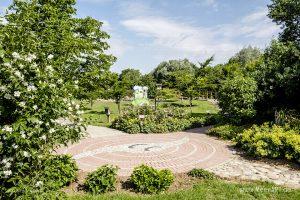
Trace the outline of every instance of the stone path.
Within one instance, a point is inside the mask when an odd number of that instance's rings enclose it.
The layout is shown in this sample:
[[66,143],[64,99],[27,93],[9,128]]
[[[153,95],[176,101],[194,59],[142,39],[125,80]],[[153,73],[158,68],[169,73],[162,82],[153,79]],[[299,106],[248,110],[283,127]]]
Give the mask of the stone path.
[[246,180],[260,180],[265,181],[272,182],[279,185],[284,185],[295,188],[300,188],[300,169],[292,169],[286,166],[280,165],[270,164],[260,161],[254,161],[248,160],[238,155],[237,155],[227,162],[220,165],[215,166],[208,169],[209,171],[213,172],[221,177],[226,178],[234,178]]
[[106,164],[110,164],[119,166],[119,176],[128,176],[132,173],[133,168],[141,164],[146,164],[159,169],[169,168],[176,173],[186,172],[194,168],[205,168],[215,173],[221,177],[271,181],[277,184],[285,185],[300,188],[300,171],[290,169],[284,166],[274,166],[261,162],[255,162],[247,160],[240,156],[230,147],[230,143],[209,136],[205,134],[206,128],[195,129],[183,132],[164,134],[140,134],[132,135],[104,127],[88,126],[87,131],[90,135],[85,139],[81,140],[78,144],[72,145],[67,148],[60,149],[58,153],[67,153],[73,155],[78,164],[80,169],[87,172],[95,170],[99,166]]

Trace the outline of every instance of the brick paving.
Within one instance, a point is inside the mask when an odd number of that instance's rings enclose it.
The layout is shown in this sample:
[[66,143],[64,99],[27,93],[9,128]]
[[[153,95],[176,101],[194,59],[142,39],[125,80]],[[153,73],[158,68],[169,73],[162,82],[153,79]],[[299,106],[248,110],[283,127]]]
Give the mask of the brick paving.
[[298,167],[292,168],[288,166],[279,164],[274,164],[266,162],[249,160],[238,154],[235,150],[230,147],[232,143],[217,139],[204,134],[207,128],[200,128],[182,132],[163,134],[140,134],[132,135],[104,127],[88,126],[87,131],[90,135],[78,143],[58,150],[58,153],[71,154],[79,166],[80,170],[87,172],[93,171],[98,167],[107,164],[117,165],[120,169],[118,175],[121,176],[128,176],[132,173],[133,168],[141,164],[149,165],[159,169],[170,169],[175,173],[179,173],[186,172],[194,168],[204,168],[222,177],[227,178],[270,181],[280,185],[284,185],[296,188],[300,188],[300,175]]
[[[229,160],[232,155],[226,143],[203,134],[205,128],[194,129],[188,132],[183,132],[164,134],[126,134],[105,128],[99,128],[99,134],[97,135],[97,127],[90,127],[90,137],[82,140],[78,143],[67,148],[59,150],[60,153],[70,154],[74,157],[78,164],[80,169],[84,171],[92,171],[101,165],[108,164],[116,165],[120,168],[119,173],[120,176],[127,176],[131,174],[133,168],[141,164],[146,164],[159,169],[170,168],[174,173],[186,172],[196,167],[203,168],[207,168],[215,166]],[[111,130],[113,134],[108,134]]]

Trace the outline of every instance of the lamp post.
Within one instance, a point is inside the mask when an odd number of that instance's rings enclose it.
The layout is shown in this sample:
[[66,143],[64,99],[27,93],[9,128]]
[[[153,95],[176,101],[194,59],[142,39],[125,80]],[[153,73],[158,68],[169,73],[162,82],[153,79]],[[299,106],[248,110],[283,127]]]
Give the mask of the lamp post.
[[110,123],[110,113],[111,115],[109,107],[105,107],[105,115],[106,113],[108,123]]
[[155,111],[157,108],[157,91],[162,89],[162,84],[156,84],[156,94],[154,99],[155,103]]

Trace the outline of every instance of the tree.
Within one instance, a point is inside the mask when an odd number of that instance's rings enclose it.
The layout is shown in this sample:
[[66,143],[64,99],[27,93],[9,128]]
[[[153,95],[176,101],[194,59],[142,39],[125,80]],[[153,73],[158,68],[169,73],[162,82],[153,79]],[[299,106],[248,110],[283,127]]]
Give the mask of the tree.
[[190,72],[191,74],[195,74],[197,69],[195,65],[188,60],[186,59],[182,60],[172,60],[165,62],[160,63],[151,73],[154,77],[155,78],[157,83],[161,84],[165,87],[171,88],[175,88],[175,81],[174,72],[184,70]]
[[109,79],[109,68],[116,59],[111,55],[107,55],[104,53],[109,47],[106,41],[109,37],[109,35],[101,30],[102,25],[103,23],[96,20],[90,17],[82,19],[75,19],[75,25],[74,29],[76,38],[80,41],[78,48],[81,50],[78,56],[74,56],[74,60],[79,60],[79,66],[74,73],[73,76],[75,76],[78,83],[79,88],[75,94],[78,99],[89,99],[91,103],[96,99],[99,98],[103,91],[107,86],[103,84],[106,83],[105,79]]
[[174,89],[166,88],[164,88],[157,91],[157,98],[163,100],[168,100],[178,97],[178,92]]
[[260,58],[262,54],[260,50],[257,48],[250,46],[247,47],[242,49],[231,58],[230,57],[229,63],[236,63],[240,65],[241,69],[244,69],[246,66],[248,64],[259,59]]
[[118,106],[118,111],[120,115],[121,113],[121,102],[123,98],[127,95],[128,91],[127,87],[125,86],[127,85],[122,82],[122,81],[117,79],[111,90],[111,95],[112,97],[115,101]]
[[290,41],[298,43],[299,46],[300,42],[300,5],[299,1],[295,0],[272,0],[272,4],[268,5],[269,11],[269,12],[268,16],[275,22],[279,25],[280,25],[283,30],[283,31],[280,35],[280,40],[284,42]]
[[259,65],[256,76],[255,76],[258,83],[259,94],[259,100],[257,104],[257,110],[260,111],[260,114],[264,114],[268,117],[273,117],[275,110],[286,109],[296,109],[300,111],[299,95],[300,93],[300,50],[299,46],[292,42],[284,43],[276,41],[273,41],[269,47],[265,51],[264,56],[264,60],[263,64]]
[[210,57],[203,62],[201,63],[202,62],[198,62],[200,66],[200,68],[205,68],[209,66],[214,60],[214,56],[212,56]]
[[269,7],[269,12],[268,16],[275,22],[281,26],[282,32],[280,35],[279,41],[272,41],[270,46],[265,51],[263,57],[263,62],[259,66],[256,72],[255,76],[258,83],[259,94],[259,98],[256,105],[259,115],[270,119],[274,117],[274,111],[282,109],[295,109],[300,113],[300,104],[298,98],[300,92],[299,88],[300,80],[300,38],[300,17],[299,19],[300,11],[300,4],[298,1],[288,0],[272,0],[272,4]]
[[239,123],[247,121],[255,116],[256,112],[254,105],[256,101],[257,91],[257,87],[256,82],[253,78],[247,77],[237,76],[233,78],[223,81],[220,89],[218,97],[219,105],[222,110],[221,112],[228,115],[233,122],[238,124]]
[[[81,75],[83,65],[86,61],[82,53],[88,54],[92,52],[102,57],[103,53],[93,52],[104,48],[99,45],[92,46],[95,41],[88,41],[80,36],[77,29],[78,21],[75,17],[75,0],[54,0],[50,1],[36,0],[21,1],[15,0],[9,8],[10,12],[4,16],[8,23],[0,27],[0,137],[0,182],[0,198],[9,199],[14,199],[23,195],[27,192],[33,192],[36,196],[39,192],[47,192],[50,180],[46,178],[43,165],[57,147],[72,142],[77,142],[81,138],[83,128],[80,117],[80,107],[71,97],[78,88],[78,75]],[[71,123],[59,123],[60,119],[68,119]]]
[[195,79],[196,79],[194,74],[192,74],[187,71],[181,70],[183,71],[180,71],[174,72],[174,74],[176,86],[178,89],[182,94],[184,96],[189,98],[190,106],[191,108],[192,106],[192,101],[194,97],[198,94]]
[[147,86],[148,88],[148,96],[151,98],[155,98],[157,93],[157,84],[152,74],[146,74],[141,77],[141,85],[143,86]]
[[[83,87],[79,87],[80,92],[76,94],[76,97],[80,99],[85,99],[89,100],[91,108],[92,108],[93,104],[96,99],[101,98],[107,99],[109,96],[109,91],[115,83],[115,76],[119,77],[118,76],[118,75],[109,71],[105,71],[98,75],[92,76],[89,78],[93,80],[86,79],[88,78],[81,80],[84,82],[80,83],[85,86]],[[89,86],[89,87],[86,86],[90,85]],[[92,79],[97,79],[95,80]]]
[[120,80],[124,83],[125,83],[127,88],[132,90],[135,85],[140,85],[141,83],[141,77],[142,75],[140,71],[136,69],[132,69],[128,68],[129,69],[122,70],[121,74],[120,75]]

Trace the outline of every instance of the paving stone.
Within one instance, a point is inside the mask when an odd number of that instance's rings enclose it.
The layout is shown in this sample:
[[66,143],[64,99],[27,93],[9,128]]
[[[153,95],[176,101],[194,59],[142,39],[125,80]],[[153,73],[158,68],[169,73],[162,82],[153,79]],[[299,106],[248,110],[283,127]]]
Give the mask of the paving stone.
[[266,163],[248,160],[238,155],[236,151],[228,148],[230,142],[221,141],[212,137],[205,135],[206,128],[201,128],[183,132],[166,134],[136,134],[132,135],[111,129],[101,127],[89,126],[87,130],[90,136],[82,140],[78,143],[58,150],[59,153],[70,154],[74,157],[78,164],[80,169],[84,171],[92,171],[101,165],[108,164],[118,165],[120,167],[119,176],[126,176],[130,175],[134,167],[142,164],[146,164],[160,169],[167,168],[171,169],[175,173],[186,172],[194,168],[204,168],[222,177],[229,178],[235,178],[256,180],[271,181],[277,184],[300,188],[300,170],[292,170],[285,166],[277,165],[270,165]]

